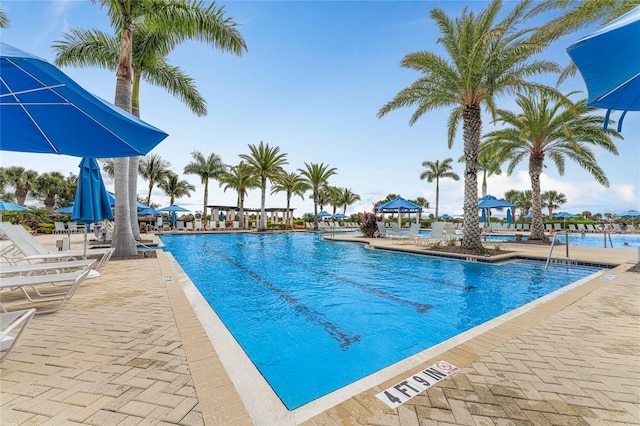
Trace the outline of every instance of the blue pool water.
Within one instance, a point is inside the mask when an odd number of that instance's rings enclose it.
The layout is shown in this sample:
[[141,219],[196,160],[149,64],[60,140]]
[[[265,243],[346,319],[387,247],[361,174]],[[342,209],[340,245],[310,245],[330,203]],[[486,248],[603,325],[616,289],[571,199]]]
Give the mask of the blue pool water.
[[368,249],[362,244],[327,242],[310,233],[261,234],[239,233],[161,236],[167,251],[171,252],[287,408],[294,409],[326,394],[595,272],[598,268],[552,265],[545,272],[543,262],[519,261],[502,266],[466,262]]

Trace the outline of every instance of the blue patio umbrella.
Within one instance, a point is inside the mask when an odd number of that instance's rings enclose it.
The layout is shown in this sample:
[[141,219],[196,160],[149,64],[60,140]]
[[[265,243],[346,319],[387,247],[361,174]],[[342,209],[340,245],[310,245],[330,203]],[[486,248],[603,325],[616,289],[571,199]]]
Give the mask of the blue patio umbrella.
[[608,124],[610,114],[612,110],[623,111],[618,123],[618,131],[621,131],[622,123],[627,111],[640,111],[640,55],[638,49],[640,45],[640,5],[600,29],[584,37],[567,48],[568,53],[580,72],[585,82],[589,94],[587,106],[607,109],[604,125],[605,130]]
[[0,222],[2,219],[2,212],[5,211],[19,211],[30,210],[26,207],[20,205],[5,201],[0,201]]
[[442,214],[441,216],[440,214],[440,219],[445,219],[445,220],[449,219],[453,219],[453,216],[451,216],[447,214]]
[[634,220],[636,217],[640,217],[640,211],[634,210],[633,209],[619,214],[616,216],[623,217],[623,218],[630,217],[632,220],[632,225],[634,225]]
[[563,223],[564,222],[563,226],[566,230],[566,218],[573,218],[578,216],[567,212],[559,212],[555,214],[554,217],[558,218],[562,218],[564,219]]
[[27,207],[21,206],[17,204],[5,201],[0,201],[0,211],[20,211],[29,210]]
[[509,223],[513,222],[513,218],[512,216],[511,209],[507,209],[506,220],[507,223]]
[[[95,223],[103,220],[113,218],[110,201],[100,173],[100,168],[95,158],[83,158],[79,165],[80,169],[78,180],[78,184],[74,201],[71,219],[74,221],[85,224]],[[87,228],[85,225],[84,244],[84,250],[83,257],[86,258],[87,242]]]
[[524,219],[532,219],[533,217],[533,213],[530,212],[525,215],[521,217]]
[[158,209],[159,211],[174,212],[187,212],[191,211],[178,205],[172,204],[172,205]]
[[163,214],[162,212],[152,208],[148,207],[149,208],[145,208],[138,211],[138,215],[141,216],[158,216]]
[[72,214],[73,212],[73,203],[70,203],[72,204],[68,206],[63,208],[58,209],[54,211],[55,213],[64,214]]
[[334,215],[334,218],[339,219],[345,219],[349,217],[342,213],[336,213],[338,214]]
[[478,208],[484,209],[497,208],[515,207],[515,204],[512,203],[505,200],[497,199],[495,196],[488,195],[482,198],[481,198],[478,204]]
[[333,216],[329,213],[325,211],[322,211],[317,214],[317,217],[322,218],[328,217],[332,217]]
[[88,92],[53,65],[44,60],[0,41],[0,137],[2,150],[12,151],[59,154],[95,158],[106,158],[145,155],[169,135]]
[[482,209],[481,211],[481,215],[480,222],[482,223],[487,222],[486,213],[486,209]]

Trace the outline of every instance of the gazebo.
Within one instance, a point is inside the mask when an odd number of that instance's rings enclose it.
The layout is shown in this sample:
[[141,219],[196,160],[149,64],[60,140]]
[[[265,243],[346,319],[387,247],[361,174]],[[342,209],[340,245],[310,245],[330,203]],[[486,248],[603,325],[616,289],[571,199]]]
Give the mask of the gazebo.
[[375,207],[375,212],[385,214],[392,213],[398,213],[398,224],[401,228],[402,224],[402,213],[417,213],[416,219],[416,223],[419,223],[420,219],[420,214],[423,210],[422,207],[409,201],[401,197],[394,198],[395,199],[382,204]]

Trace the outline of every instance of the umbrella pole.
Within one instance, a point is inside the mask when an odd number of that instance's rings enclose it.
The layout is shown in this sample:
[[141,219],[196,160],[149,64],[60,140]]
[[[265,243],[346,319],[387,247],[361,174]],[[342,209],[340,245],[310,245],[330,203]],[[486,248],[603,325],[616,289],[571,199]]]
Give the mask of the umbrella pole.
[[87,244],[87,229],[89,224],[85,224],[84,240],[83,259],[86,260]]

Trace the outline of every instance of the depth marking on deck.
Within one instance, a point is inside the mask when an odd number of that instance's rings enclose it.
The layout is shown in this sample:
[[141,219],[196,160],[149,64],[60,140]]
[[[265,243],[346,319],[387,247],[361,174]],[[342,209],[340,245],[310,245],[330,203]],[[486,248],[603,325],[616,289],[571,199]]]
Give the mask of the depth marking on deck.
[[460,369],[452,364],[444,361],[440,361],[431,366],[413,375],[377,394],[376,397],[391,408],[395,408],[403,404],[427,389]]

